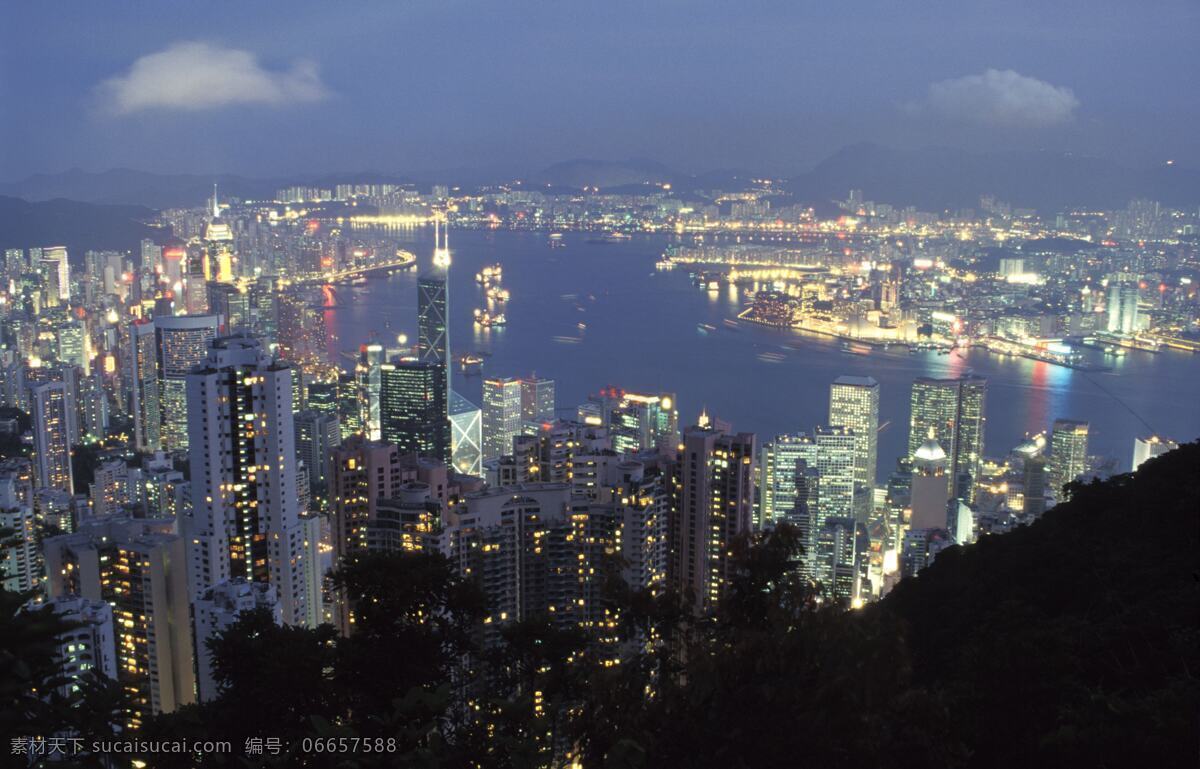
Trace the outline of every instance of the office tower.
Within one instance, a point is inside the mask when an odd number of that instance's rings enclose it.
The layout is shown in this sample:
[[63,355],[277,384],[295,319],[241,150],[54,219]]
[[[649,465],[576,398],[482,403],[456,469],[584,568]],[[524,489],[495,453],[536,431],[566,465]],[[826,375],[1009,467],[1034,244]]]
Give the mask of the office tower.
[[690,599],[697,612],[709,611],[720,601],[730,578],[730,549],[734,539],[751,531],[754,490],[756,439],[752,433],[733,433],[704,424],[708,419],[702,418],[702,424],[687,429],[682,437],[673,468],[669,537],[671,555],[669,579],[673,586]]
[[435,245],[431,270],[418,279],[418,339],[417,350],[419,359],[423,362],[444,364],[447,393],[451,388],[452,361],[450,357],[448,275],[450,263],[450,252],[448,246],[448,224],[439,219],[435,219]]
[[1025,457],[1022,470],[1023,490],[1023,496],[1022,509],[1025,515],[1037,517],[1044,513],[1047,507],[1047,458],[1038,454]]
[[380,414],[381,367],[385,362],[385,352],[383,346],[377,343],[360,345],[359,360],[355,370],[358,386],[358,405],[361,413],[362,428],[369,439],[377,440],[381,439]]
[[947,528],[949,496],[949,486],[946,478],[949,466],[949,458],[940,443],[932,435],[914,452],[911,485],[911,507],[910,528],[915,529],[938,528]]
[[118,680],[118,673],[113,608],[106,601],[66,595],[40,603],[32,602],[25,607],[26,611],[50,610],[69,626],[55,637],[55,662],[60,683],[57,689],[58,694],[64,698],[71,697],[85,679],[91,677]]
[[192,368],[204,362],[210,342],[217,336],[217,317],[208,315],[190,316],[157,317],[153,323],[156,341],[156,364],[160,397],[161,431],[162,447],[169,451],[188,448],[189,442],[186,385],[186,377]]
[[813,576],[824,588],[823,593],[829,600],[848,605],[866,593],[864,572],[869,554],[869,538],[864,524],[856,523],[855,518],[829,517],[824,521],[814,537]]
[[911,412],[908,453],[911,458],[930,435],[930,430],[949,458],[948,479],[952,497],[973,501],[975,479],[979,476],[979,464],[983,453],[987,380],[977,376],[965,376],[957,379],[918,378],[913,383],[910,405]]
[[1157,436],[1135,437],[1132,464],[1132,470],[1136,471],[1142,464],[1148,460],[1178,448],[1178,444],[1174,441]]
[[252,332],[250,295],[242,291],[234,284],[214,281],[209,281],[206,286],[207,294],[208,312],[218,318],[219,333],[227,335],[237,332]]
[[310,408],[295,415],[295,435],[297,460],[303,462],[308,474],[310,488],[314,490],[325,490],[329,479],[331,452],[342,442],[341,429],[336,415]]
[[68,303],[70,299],[70,267],[67,249],[62,246],[50,246],[42,249],[41,263],[47,282],[46,300],[49,307],[59,306]]
[[844,427],[818,427],[811,436],[806,434],[782,435],[764,445],[761,458],[762,466],[760,480],[760,526],[766,526],[783,519],[792,511],[795,500],[795,480],[798,461],[819,475],[819,500],[817,529],[826,517],[854,517],[855,457],[858,444],[856,434]]
[[270,582],[276,589],[286,624],[316,626],[321,615],[318,573],[319,521],[299,510],[291,387],[292,369],[286,364],[269,361],[257,339],[234,336],[213,340],[205,363],[187,376],[190,477],[192,513],[185,530],[189,544],[192,594],[197,595],[220,582],[241,578],[251,582]]
[[829,425],[848,428],[854,432],[856,441],[855,458],[855,482],[864,489],[874,489],[876,482],[876,471],[878,448],[879,410],[879,383],[871,377],[843,376],[835,380],[830,390]]
[[451,425],[448,417],[445,364],[440,362],[403,360],[381,365],[380,406],[380,420],[382,440],[396,444],[401,453],[412,453],[449,463],[451,459]]
[[453,467],[460,473],[477,477],[482,475],[483,444],[482,437],[482,410],[458,393],[452,390],[450,396],[449,417],[451,428],[451,454]]
[[554,380],[539,377],[535,374],[529,377],[521,379],[521,394],[522,418],[525,423],[551,423],[555,421],[555,387]]
[[1089,426],[1088,422],[1066,419],[1059,419],[1054,422],[1051,436],[1048,472],[1051,494],[1059,502],[1066,499],[1063,487],[1083,475],[1088,468],[1088,444]]
[[899,559],[900,570],[903,577],[907,578],[916,576],[922,570],[932,564],[940,552],[956,544],[948,531],[944,528],[931,528],[917,529],[913,528],[905,533]]
[[11,592],[20,593],[31,591],[41,583],[43,570],[38,545],[38,525],[31,497],[32,485],[26,476],[27,470],[15,464],[0,468],[0,528],[4,533],[0,538],[0,586]]
[[656,451],[673,455],[679,440],[677,401],[673,393],[641,394],[610,387],[589,397],[589,401],[579,407],[578,418],[582,423],[607,427],[613,436],[614,450],[622,452]]
[[1107,317],[1106,330],[1111,333],[1132,334],[1138,330],[1138,317],[1139,283],[1137,277],[1126,273],[1110,276],[1106,292],[1106,303]]
[[208,646],[209,641],[235,624],[244,613],[262,609],[270,613],[278,624],[282,624],[282,615],[274,586],[268,583],[250,582],[243,579],[235,579],[207,588],[195,601],[193,607],[193,646],[195,650],[197,696],[198,702],[207,702],[216,698],[219,693],[219,688],[214,676],[213,656]]
[[139,250],[140,261],[138,265],[139,269],[146,272],[154,272],[162,267],[160,263],[163,249],[151,240],[147,239],[143,239],[140,244],[140,252]]
[[137,730],[152,715],[171,712],[194,701],[193,649],[190,628],[186,552],[183,540],[172,532],[175,522],[162,519],[132,519],[119,516],[82,522],[76,532],[46,539],[43,546],[48,578],[48,595],[53,599],[71,596],[108,603],[112,607],[116,645],[118,680],[126,692],[128,707],[124,727]]
[[338,408],[338,383],[334,381],[313,381],[308,383],[307,390],[306,407],[311,410],[337,417],[339,413]]
[[521,380],[513,378],[486,378],[483,383],[483,400],[482,421],[483,455],[484,461],[496,459],[512,452],[512,439],[522,431],[522,395]]
[[354,374],[339,374],[337,382],[338,416],[342,431],[343,439],[358,434],[364,434],[363,410],[360,404],[357,379]]
[[71,459],[71,436],[76,435],[76,405],[71,391],[62,380],[38,385],[31,388],[30,399],[33,439],[33,463],[36,486],[53,488],[72,493],[74,480]]

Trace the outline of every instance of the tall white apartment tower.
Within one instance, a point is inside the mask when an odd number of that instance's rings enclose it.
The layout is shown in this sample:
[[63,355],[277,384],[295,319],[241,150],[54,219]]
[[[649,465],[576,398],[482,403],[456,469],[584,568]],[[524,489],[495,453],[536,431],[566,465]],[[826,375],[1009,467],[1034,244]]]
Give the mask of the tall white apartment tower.
[[185,526],[189,551],[189,582],[193,598],[225,580],[238,579],[275,585],[284,623],[315,626],[320,618],[318,567],[319,519],[300,515],[292,404],[292,370],[288,365],[270,361],[257,339],[241,336],[214,339],[205,362],[187,375],[188,430],[193,512]]

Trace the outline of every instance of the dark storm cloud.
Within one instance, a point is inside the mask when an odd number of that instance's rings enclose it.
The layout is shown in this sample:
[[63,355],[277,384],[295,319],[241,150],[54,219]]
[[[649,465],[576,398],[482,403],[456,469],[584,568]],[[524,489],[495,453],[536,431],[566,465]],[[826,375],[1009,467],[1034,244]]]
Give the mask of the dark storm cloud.
[[952,145],[970,149],[1051,147],[1145,163],[1170,155],[1185,162],[1200,162],[1193,126],[1200,115],[1194,76],[1199,64],[1200,5],[1191,0],[1159,0],[1150,8],[1123,0],[970,2],[860,0],[854,3],[681,1],[543,2],[232,2],[191,3],[12,3],[0,33],[0,179],[79,166],[92,169],[126,166],[162,171],[231,171],[255,175],[361,169],[400,172],[483,166],[528,171],[568,157],[652,158],[689,170],[738,167],[786,173],[804,169],[844,145],[866,140],[897,146]]

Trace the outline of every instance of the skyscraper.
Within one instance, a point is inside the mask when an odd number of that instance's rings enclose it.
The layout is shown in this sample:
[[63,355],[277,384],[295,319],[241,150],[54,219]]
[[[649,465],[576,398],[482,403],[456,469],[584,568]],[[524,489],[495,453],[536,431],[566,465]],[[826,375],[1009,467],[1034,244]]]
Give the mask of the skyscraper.
[[685,430],[673,466],[674,477],[670,487],[669,540],[670,544],[669,581],[683,594],[689,596],[696,611],[703,612],[715,606],[724,594],[731,576],[730,548],[735,538],[751,531],[754,490],[756,439],[753,433],[730,433],[715,427],[698,425]]
[[291,367],[268,360],[258,341],[248,337],[224,337],[213,341],[206,362],[187,376],[188,421],[192,443],[189,448],[193,510],[185,528],[191,552],[189,563],[193,596],[225,580],[241,578],[251,582],[269,582],[276,587],[285,623],[316,626],[321,617],[318,572],[319,519],[300,515],[292,404]]
[[448,248],[448,231],[439,218],[435,220],[435,245],[431,270],[418,279],[418,357],[423,362],[444,363],[444,375],[446,379],[446,392],[450,391],[452,362],[450,358],[448,276],[450,261],[450,252]]
[[451,459],[451,425],[448,417],[445,366],[443,362],[402,360],[392,363],[383,364],[381,368],[380,419],[382,439],[386,442],[394,443],[402,453],[413,453],[448,463]]
[[309,484],[312,489],[324,489],[328,483],[330,471],[330,456],[333,449],[340,445],[342,439],[340,427],[336,414],[310,409],[295,414],[295,434],[297,459],[303,462],[309,477]]
[[384,363],[385,352],[383,346],[377,343],[360,345],[360,354],[356,372],[358,384],[358,394],[357,401],[362,414],[362,423],[365,434],[372,440],[378,440],[380,436],[380,399],[381,367]]
[[1132,470],[1136,471],[1145,461],[1178,448],[1178,442],[1156,436],[1135,438],[1132,462]]
[[830,390],[829,425],[850,428],[855,434],[855,482],[864,489],[873,490],[876,483],[879,418],[879,383],[871,377],[842,376],[835,380]]
[[1086,471],[1088,466],[1088,448],[1089,426],[1088,422],[1066,419],[1058,419],[1053,423],[1050,445],[1050,455],[1048,473],[1051,495],[1058,501],[1065,501],[1064,485],[1076,479]]
[[205,360],[209,343],[215,338],[217,331],[217,317],[209,315],[192,316],[172,316],[156,318],[154,324],[157,352],[157,367],[163,447],[168,450],[185,449],[189,446],[186,380],[189,371]]
[[949,465],[949,459],[944,449],[932,435],[914,452],[911,488],[911,506],[910,529],[947,528],[948,519],[949,487],[946,478]]
[[130,327],[130,410],[133,415],[135,448],[141,452],[152,452],[161,449],[162,421],[160,409],[161,403],[157,365],[157,342],[155,326],[152,322],[134,322]]
[[62,380],[34,386],[31,390],[31,408],[33,440],[33,462],[36,486],[58,489],[73,494],[73,471],[71,461],[71,450],[72,436],[77,434],[76,419],[77,411],[72,392]]
[[532,376],[521,379],[522,420],[527,423],[550,423],[555,421],[555,387],[554,380]]
[[495,459],[512,452],[512,438],[521,433],[522,421],[522,391],[521,380],[513,378],[486,378],[483,383],[483,404],[482,421],[483,457],[485,461]]
[[1127,273],[1110,275],[1106,293],[1106,305],[1107,317],[1106,330],[1112,333],[1131,334],[1138,330],[1139,283],[1136,277]]
[[910,405],[909,457],[914,456],[918,448],[932,435],[946,452],[949,459],[948,482],[952,497],[973,501],[975,479],[979,476],[979,465],[983,453],[987,380],[981,377],[970,375],[955,379],[918,378],[913,383]]
[[42,249],[42,264],[47,282],[47,306],[57,306],[70,302],[70,265],[67,249],[63,246],[50,246]]
[[460,394],[452,390],[450,394],[449,418],[451,426],[451,439],[452,463],[455,469],[462,473],[473,476],[482,476],[482,410]]

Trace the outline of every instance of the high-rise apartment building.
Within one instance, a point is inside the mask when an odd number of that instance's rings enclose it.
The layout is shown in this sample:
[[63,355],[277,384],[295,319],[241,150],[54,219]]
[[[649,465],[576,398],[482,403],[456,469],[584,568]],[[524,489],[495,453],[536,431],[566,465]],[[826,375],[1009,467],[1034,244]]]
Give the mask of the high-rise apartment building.
[[175,522],[169,519],[132,519],[118,516],[82,522],[76,532],[46,539],[44,545],[49,597],[55,599],[76,596],[93,601],[102,601],[111,605],[116,639],[117,677],[128,698],[124,727],[137,730],[152,715],[171,712],[181,706],[194,702],[194,675],[185,548],[182,539],[173,533]]
[[751,531],[754,490],[756,439],[753,433],[731,433],[713,426],[699,425],[685,430],[675,458],[671,488],[669,534],[670,547],[669,581],[692,601],[694,609],[700,612],[709,610],[719,602],[726,589],[730,576],[730,549],[734,539]]
[[1150,459],[1178,448],[1178,443],[1172,440],[1162,438],[1158,436],[1135,437],[1132,464],[1132,470],[1136,471],[1143,463]]
[[162,448],[162,421],[157,362],[158,352],[156,331],[153,322],[137,321],[129,327],[130,410],[134,425],[134,444],[137,451],[152,452]]
[[955,379],[918,378],[914,381],[911,393],[908,455],[913,456],[919,447],[932,435],[945,451],[949,459],[948,482],[952,497],[972,501],[984,445],[985,410],[987,379],[976,376],[965,376]]
[[33,437],[33,463],[36,486],[58,489],[73,494],[74,479],[71,460],[72,437],[77,435],[77,410],[72,391],[64,381],[53,381],[31,387],[30,400]]
[[189,444],[186,379],[192,368],[205,361],[209,345],[216,336],[218,323],[216,316],[206,315],[172,316],[157,318],[153,322],[156,338],[156,361],[162,425],[161,432],[163,448],[168,450],[187,449]]
[[330,464],[332,452],[342,441],[340,425],[336,414],[310,409],[295,414],[295,435],[297,459],[303,462],[308,474],[310,489],[325,489],[330,476]]
[[286,624],[316,626],[321,617],[318,572],[319,522],[300,511],[292,402],[292,369],[286,364],[272,362],[254,338],[234,336],[213,340],[205,363],[187,375],[192,511],[185,528],[190,550],[189,564],[193,596],[231,578],[274,584]]

